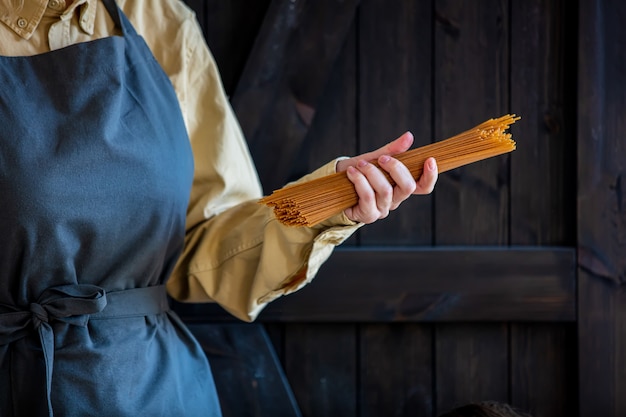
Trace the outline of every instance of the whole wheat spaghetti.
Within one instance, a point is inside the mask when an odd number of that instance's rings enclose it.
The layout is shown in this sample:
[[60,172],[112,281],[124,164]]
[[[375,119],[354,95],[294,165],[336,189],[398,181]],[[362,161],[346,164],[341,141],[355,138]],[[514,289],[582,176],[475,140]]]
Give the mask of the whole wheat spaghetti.
[[[513,114],[494,119],[490,119],[473,128],[447,139],[401,153],[394,157],[405,164],[415,179],[419,178],[422,173],[425,160],[429,157],[435,157],[439,172],[445,172],[461,166],[510,152],[516,149],[516,144],[511,138],[511,134],[506,132],[510,125],[521,118]],[[263,198],[259,202],[272,207],[276,216],[282,223],[292,226],[312,226],[356,204],[358,197],[352,183],[344,171],[306,182],[284,187]],[[393,179],[385,173],[390,183],[394,185]]]

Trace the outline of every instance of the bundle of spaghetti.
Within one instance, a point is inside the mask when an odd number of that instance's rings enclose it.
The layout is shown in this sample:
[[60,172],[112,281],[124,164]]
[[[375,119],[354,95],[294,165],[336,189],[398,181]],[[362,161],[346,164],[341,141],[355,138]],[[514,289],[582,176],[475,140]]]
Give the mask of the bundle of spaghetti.
[[[440,173],[482,160],[514,151],[516,146],[510,133],[506,132],[510,125],[521,118],[512,113],[498,118],[488,120],[468,130],[447,139],[407,151],[393,156],[406,165],[415,179],[421,176],[426,159],[433,156],[436,160]],[[286,186],[261,199],[259,202],[272,207],[278,220],[289,226],[313,226],[334,215],[358,203],[358,196],[352,183],[343,171],[310,181]],[[391,177],[383,171],[391,184],[395,184]],[[371,162],[376,165],[376,161]]]

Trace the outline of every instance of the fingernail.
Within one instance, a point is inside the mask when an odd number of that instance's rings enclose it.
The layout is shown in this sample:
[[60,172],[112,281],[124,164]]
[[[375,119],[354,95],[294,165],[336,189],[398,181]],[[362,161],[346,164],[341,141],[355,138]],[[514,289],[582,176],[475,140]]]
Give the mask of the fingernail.
[[387,163],[390,159],[391,158],[387,155],[384,155],[379,158],[379,162],[383,164]]
[[434,160],[430,159],[429,159],[427,163],[427,167],[430,171],[434,171],[436,167]]
[[357,164],[358,167],[363,167],[367,165],[367,161],[363,160],[359,160]]
[[356,170],[353,166],[349,166],[347,169],[347,173],[351,174],[352,176],[356,171]]

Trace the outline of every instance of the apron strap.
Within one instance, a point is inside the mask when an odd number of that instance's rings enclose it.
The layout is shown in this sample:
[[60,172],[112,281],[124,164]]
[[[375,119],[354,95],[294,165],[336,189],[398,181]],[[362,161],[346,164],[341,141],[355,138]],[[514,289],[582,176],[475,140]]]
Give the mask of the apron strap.
[[121,29],[124,35],[126,34],[124,26],[121,22],[120,18],[120,14],[119,8],[114,0],[102,0],[103,3],[108,12],[115,24],[117,28]]
[[119,28],[124,36],[131,35],[137,35],[135,28],[118,6],[115,0],[102,0],[103,3],[109,14],[112,18],[117,28]]
[[[103,319],[145,316],[169,311],[166,289],[164,285],[118,291],[108,293],[100,287],[93,285],[77,284],[52,287],[45,290],[35,304],[31,303],[28,310],[19,310],[9,306],[1,306],[13,310],[7,313],[0,313],[0,345],[5,345],[24,337],[33,329],[37,331],[44,358],[46,381],[46,393],[47,415],[52,417],[53,413],[50,395],[51,391],[54,356],[54,332],[50,322],[59,321],[78,326],[86,326],[90,319],[98,320]],[[42,406],[38,400],[32,406]]]
[[170,308],[165,285],[160,285],[143,288],[138,288],[112,292],[107,293],[107,307],[100,312],[90,315],[89,320],[144,316],[162,313],[170,310]]

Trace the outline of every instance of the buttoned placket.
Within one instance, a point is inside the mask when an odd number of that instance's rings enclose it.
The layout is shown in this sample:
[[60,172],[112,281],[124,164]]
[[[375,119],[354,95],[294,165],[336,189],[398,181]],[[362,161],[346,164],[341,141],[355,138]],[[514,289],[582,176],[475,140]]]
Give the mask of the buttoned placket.
[[33,33],[40,21],[47,7],[47,1],[43,0],[39,0],[37,1],[33,1],[25,2],[18,8],[11,5],[5,5],[0,8],[0,20],[3,22],[20,36],[25,39],[30,39]]
[[61,48],[77,42],[72,36],[71,24],[74,13],[79,13],[77,30],[81,30],[88,35],[93,35],[98,0],[75,0],[68,8],[66,0],[31,0],[24,3],[19,9],[10,4],[0,4],[0,20],[21,37],[26,40],[30,39],[42,20],[46,10],[53,11],[60,14],[59,21],[53,24],[47,35],[51,51],[52,50]]

